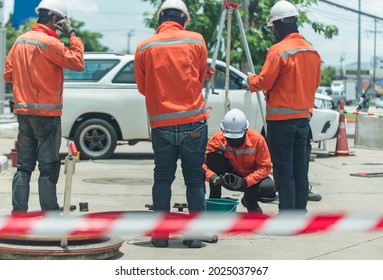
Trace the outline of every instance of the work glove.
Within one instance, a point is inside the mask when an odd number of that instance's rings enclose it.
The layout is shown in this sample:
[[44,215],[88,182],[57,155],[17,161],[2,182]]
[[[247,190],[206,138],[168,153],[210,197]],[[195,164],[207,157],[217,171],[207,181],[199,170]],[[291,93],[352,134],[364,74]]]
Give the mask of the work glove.
[[211,176],[210,179],[210,183],[216,186],[222,185],[223,181],[223,180],[222,176],[219,176],[215,174]]
[[222,176],[223,180],[223,186],[228,189],[231,190],[237,190],[239,189],[247,186],[247,182],[246,181],[243,177],[230,173],[226,173]]
[[68,18],[65,18],[57,22],[54,26],[56,28],[62,33],[69,37],[70,37],[71,33],[75,31],[74,30],[71,26],[70,21]]

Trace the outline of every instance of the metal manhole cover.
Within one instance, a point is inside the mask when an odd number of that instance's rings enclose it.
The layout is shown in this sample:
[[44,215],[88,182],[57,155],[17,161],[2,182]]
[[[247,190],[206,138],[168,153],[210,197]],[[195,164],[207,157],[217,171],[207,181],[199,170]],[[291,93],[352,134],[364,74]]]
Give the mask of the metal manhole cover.
[[83,179],[84,182],[96,184],[109,184],[128,185],[152,185],[153,181],[152,179],[138,178],[90,178],[86,179]]

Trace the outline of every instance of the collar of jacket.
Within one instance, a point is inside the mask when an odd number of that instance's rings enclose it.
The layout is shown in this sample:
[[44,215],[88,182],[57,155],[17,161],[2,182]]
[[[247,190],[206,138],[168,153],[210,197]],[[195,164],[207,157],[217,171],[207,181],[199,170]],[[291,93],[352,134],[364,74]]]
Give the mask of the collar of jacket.
[[57,33],[48,27],[42,24],[38,23],[34,24],[33,23],[32,30],[35,31],[41,32],[45,33],[50,36],[54,37],[58,39],[60,37],[56,34]]
[[159,26],[159,27],[156,32],[156,34],[163,32],[173,31],[178,30],[184,30],[184,29],[181,25],[176,22],[172,21],[167,21],[163,23]]
[[291,33],[285,36],[281,41],[283,41],[291,39],[295,39],[299,38],[302,39],[302,37],[299,32],[294,32],[292,33]]

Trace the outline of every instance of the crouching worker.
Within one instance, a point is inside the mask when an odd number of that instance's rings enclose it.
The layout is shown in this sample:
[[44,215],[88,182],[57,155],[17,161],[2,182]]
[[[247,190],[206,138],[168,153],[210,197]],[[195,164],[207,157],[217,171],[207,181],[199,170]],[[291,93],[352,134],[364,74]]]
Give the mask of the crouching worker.
[[248,128],[249,124],[245,115],[240,109],[231,109],[225,116],[221,124],[221,130],[215,133],[208,142],[206,152],[205,162],[203,166],[206,172],[206,180],[209,184],[210,189],[209,198],[221,198],[221,190],[222,186],[231,191],[236,191],[245,192],[241,202],[247,208],[248,212],[262,212],[258,202],[273,202],[277,197],[274,182],[269,176],[271,169],[271,162],[270,155],[267,144],[263,136],[256,131]]

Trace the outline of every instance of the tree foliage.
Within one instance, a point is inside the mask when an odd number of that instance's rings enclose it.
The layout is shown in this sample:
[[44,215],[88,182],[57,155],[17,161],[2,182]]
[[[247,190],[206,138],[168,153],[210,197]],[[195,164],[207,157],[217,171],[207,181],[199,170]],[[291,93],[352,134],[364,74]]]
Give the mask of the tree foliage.
[[[268,49],[275,41],[274,35],[271,28],[267,28],[267,22],[270,12],[271,7],[275,4],[276,0],[249,0],[249,5],[247,10],[240,10],[242,20],[246,30],[246,37],[252,58],[254,64],[256,68],[260,68],[264,61]],[[217,42],[218,27],[221,15],[223,0],[184,0],[192,19],[186,29],[201,33],[205,40],[211,57]],[[316,33],[323,35],[326,39],[338,35],[338,27],[331,25],[325,25],[310,19],[307,12],[310,5],[316,4],[317,0],[293,0],[292,3],[296,4],[299,9],[300,13],[298,21],[299,26],[310,25]],[[233,64],[238,64],[246,61],[246,56],[240,35],[241,35],[238,23],[233,13],[232,21],[231,44],[231,50],[230,57]],[[226,55],[225,50],[227,34],[227,21],[226,19],[221,45],[220,52],[218,58],[224,60]],[[156,15],[146,14],[145,19],[147,27],[158,29],[158,23]],[[148,2],[158,10],[163,1],[151,0],[142,0]],[[240,3],[240,0],[234,0],[230,3]]]
[[323,86],[330,86],[333,80],[336,80],[336,71],[335,67],[329,66],[330,67],[326,67],[321,70],[321,80],[320,85]]

